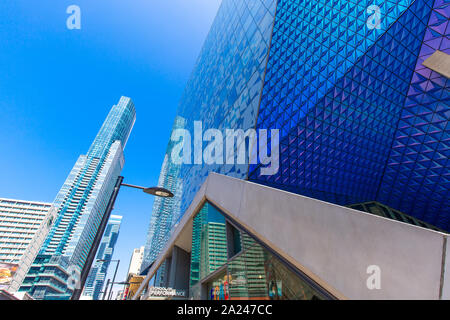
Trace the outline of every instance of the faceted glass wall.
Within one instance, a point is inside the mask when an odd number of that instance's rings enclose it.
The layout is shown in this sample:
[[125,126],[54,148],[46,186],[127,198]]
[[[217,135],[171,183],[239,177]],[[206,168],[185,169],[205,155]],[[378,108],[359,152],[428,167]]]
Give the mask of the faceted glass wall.
[[303,1],[281,0],[278,5],[276,21],[258,121],[258,128],[281,128],[281,167],[277,175],[268,177],[256,176],[256,167],[250,168],[250,180],[256,181],[317,198],[342,204],[352,203],[375,199],[393,139],[413,70],[430,11],[423,0],[414,1],[414,5],[407,7],[413,1],[378,1],[384,15],[379,29],[367,27],[368,14],[367,9],[373,1]]
[[379,200],[402,211],[446,230],[450,231],[450,179],[449,161],[450,153],[450,128],[448,123],[450,116],[450,108],[449,79],[426,67],[421,64],[437,50],[450,55],[450,1],[434,1],[434,7],[430,14],[422,45],[409,88],[405,93],[407,95],[396,132],[394,141],[381,186]]
[[[422,62],[436,50],[449,53],[449,1],[440,0],[432,1],[335,1],[279,0],[257,124],[258,129],[281,129],[280,171],[274,176],[260,176],[255,165],[250,166],[249,180],[334,203],[345,204],[377,200],[446,230],[450,230],[448,157],[449,153],[448,121],[450,109],[448,95],[448,79],[423,66]],[[380,8],[380,29],[370,27],[371,13],[368,9],[373,3]]]
[[[260,97],[267,60],[276,5],[276,0],[223,0],[217,15],[202,49],[189,81],[186,87],[178,109],[178,116],[185,119],[186,127],[194,138],[194,121],[201,121],[203,132],[211,128],[222,130],[229,128],[246,130],[255,127]],[[185,210],[210,172],[216,172],[229,175],[243,179],[247,177],[248,165],[210,165],[203,163],[182,166],[180,177],[183,181],[183,197],[181,205],[181,213]]]

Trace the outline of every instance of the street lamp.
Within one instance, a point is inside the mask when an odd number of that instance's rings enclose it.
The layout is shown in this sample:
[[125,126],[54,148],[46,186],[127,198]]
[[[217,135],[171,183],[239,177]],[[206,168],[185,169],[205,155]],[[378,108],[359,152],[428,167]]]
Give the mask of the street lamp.
[[104,300],[107,293],[107,289],[109,286],[109,284],[111,280],[108,278],[105,289],[104,291],[100,291],[101,294],[102,292],[102,300]]
[[116,182],[116,184],[109,200],[106,210],[96,234],[82,270],[80,275],[79,284],[72,294],[71,300],[79,300],[88,275],[90,270],[108,222],[121,186],[124,186],[143,190],[147,194],[166,198],[170,198],[174,196],[172,192],[166,189],[158,187],[153,187],[149,188],[133,185],[123,183],[124,177],[119,176]]
[[129,184],[122,183],[121,186],[125,186],[129,187],[143,190],[143,192],[148,194],[157,196],[162,197],[172,197],[174,196],[173,193],[168,190],[164,188],[156,187],[147,188]]
[[[108,300],[111,300],[112,293],[113,287],[115,283],[115,280],[120,262],[120,258],[119,260],[111,260],[101,259],[97,259],[97,262],[115,262],[117,263],[116,266],[112,281],[111,286],[109,293]],[[107,283],[104,294],[103,295],[103,301],[106,296],[107,296],[108,286],[109,283]]]

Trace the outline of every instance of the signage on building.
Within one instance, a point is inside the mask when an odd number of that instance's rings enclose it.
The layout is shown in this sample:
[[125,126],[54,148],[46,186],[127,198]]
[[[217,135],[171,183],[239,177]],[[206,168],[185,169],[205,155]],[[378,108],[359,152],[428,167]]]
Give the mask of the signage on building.
[[150,287],[149,290],[148,294],[149,296],[160,297],[186,297],[186,293],[185,290],[179,290],[171,288],[157,287]]
[[17,271],[18,267],[18,265],[17,264],[5,263],[0,263],[0,289],[7,289],[11,283],[14,276]]

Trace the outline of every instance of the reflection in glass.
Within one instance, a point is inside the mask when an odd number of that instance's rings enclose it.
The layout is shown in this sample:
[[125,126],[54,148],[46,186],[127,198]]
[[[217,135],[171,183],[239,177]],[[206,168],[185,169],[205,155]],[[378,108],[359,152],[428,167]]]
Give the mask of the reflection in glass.
[[222,266],[227,262],[226,224],[224,216],[219,213],[219,211],[208,203],[206,203],[194,219],[193,224],[192,250],[191,259],[191,277],[190,281],[191,285],[195,285],[200,280],[207,276]]
[[[190,284],[191,282],[191,297],[198,299],[202,297],[211,300],[308,300],[325,298],[320,293],[278,258],[267,250],[252,237],[245,232],[237,228],[225,219],[224,215],[209,203],[205,203],[193,222],[193,229]],[[203,297],[200,291],[204,292]]]

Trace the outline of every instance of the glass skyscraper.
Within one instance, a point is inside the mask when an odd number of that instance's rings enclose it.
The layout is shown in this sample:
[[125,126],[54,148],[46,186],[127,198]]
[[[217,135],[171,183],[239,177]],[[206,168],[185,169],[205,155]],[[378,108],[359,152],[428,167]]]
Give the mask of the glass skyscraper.
[[130,98],[121,97],[119,103],[113,106],[89,150],[87,154],[80,156],[55,199],[53,205],[58,209],[58,215],[20,290],[27,291],[37,299],[69,299],[71,295],[78,276],[83,268],[90,250],[110,197],[124,164],[123,152],[135,121],[135,107]]
[[114,253],[114,249],[118,239],[122,217],[117,215],[111,215],[102,239],[94,262],[86,281],[82,297],[80,298],[83,300],[101,300],[105,291],[104,285],[109,266]]
[[[201,121],[204,129],[278,129],[280,133],[280,165],[277,173],[269,176],[261,175],[261,165],[203,164],[182,164],[177,178],[183,186],[179,212],[171,213],[179,217],[184,212],[210,172],[216,172],[342,205],[377,201],[450,232],[449,135],[449,79],[441,72],[424,66],[424,61],[438,51],[448,57],[450,53],[450,1],[444,0],[223,0],[182,97],[177,115],[185,120],[185,126],[194,136],[194,121]],[[162,233],[170,232],[171,225],[165,224]]]
[[[180,212],[180,201],[182,193],[182,189],[183,185],[179,177],[181,165],[173,163],[170,159],[172,151],[175,143],[171,141],[168,145],[159,177],[158,186],[166,188],[174,193],[174,197],[168,198],[156,197],[154,201],[152,215],[150,222],[144,253],[143,262],[141,266],[142,270],[148,267],[151,262],[155,260],[158,255],[169,238],[171,229],[178,219]],[[185,128],[185,119],[177,116],[173,126],[173,130]]]

